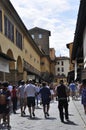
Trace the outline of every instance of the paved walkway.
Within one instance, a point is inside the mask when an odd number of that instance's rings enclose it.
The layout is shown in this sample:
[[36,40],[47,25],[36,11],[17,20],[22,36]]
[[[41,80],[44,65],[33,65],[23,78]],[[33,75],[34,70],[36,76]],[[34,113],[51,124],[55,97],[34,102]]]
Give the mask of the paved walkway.
[[30,119],[29,116],[28,109],[26,109],[26,115],[25,117],[21,117],[20,114],[20,110],[21,109],[17,110],[17,114],[11,114],[11,130],[86,130],[86,115],[84,115],[83,106],[82,107],[81,102],[80,100],[76,101],[74,101],[70,100],[69,105],[69,117],[70,121],[71,122],[67,123],[68,122],[62,123],[59,118],[58,106],[58,102],[56,101],[54,101],[54,102],[49,105],[51,105],[50,112],[50,117],[47,119],[45,119],[43,113],[42,108],[43,107],[39,105],[40,107],[40,109],[36,109],[35,112],[36,117],[34,119]]

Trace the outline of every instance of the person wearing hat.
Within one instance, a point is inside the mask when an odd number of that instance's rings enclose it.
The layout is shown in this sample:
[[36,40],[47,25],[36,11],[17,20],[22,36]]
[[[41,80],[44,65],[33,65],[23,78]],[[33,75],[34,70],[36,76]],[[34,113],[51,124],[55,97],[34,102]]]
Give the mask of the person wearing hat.
[[58,87],[57,85],[56,94],[58,98],[58,104],[59,114],[61,122],[64,122],[64,115],[63,110],[65,110],[65,118],[68,122],[69,118],[68,113],[68,108],[69,94],[69,88],[68,90],[67,86],[64,85],[63,80],[60,80],[60,84]]

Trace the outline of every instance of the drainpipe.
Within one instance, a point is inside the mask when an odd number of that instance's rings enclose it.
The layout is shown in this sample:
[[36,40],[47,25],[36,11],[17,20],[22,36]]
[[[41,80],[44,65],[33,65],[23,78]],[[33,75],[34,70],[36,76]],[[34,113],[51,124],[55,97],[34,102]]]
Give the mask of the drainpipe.
[[77,78],[77,57],[75,60],[75,71],[74,80],[78,79]]

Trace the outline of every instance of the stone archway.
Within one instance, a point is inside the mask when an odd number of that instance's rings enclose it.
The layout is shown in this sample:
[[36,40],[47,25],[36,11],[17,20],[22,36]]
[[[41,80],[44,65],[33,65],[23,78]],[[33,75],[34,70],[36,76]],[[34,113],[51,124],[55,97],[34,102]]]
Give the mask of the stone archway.
[[[9,61],[9,70],[15,70],[15,65],[14,61]],[[7,52],[7,54],[10,58],[14,59],[12,50],[10,48]]]
[[22,60],[20,56],[18,56],[17,61],[17,69],[20,74],[21,72],[22,74],[23,70]]

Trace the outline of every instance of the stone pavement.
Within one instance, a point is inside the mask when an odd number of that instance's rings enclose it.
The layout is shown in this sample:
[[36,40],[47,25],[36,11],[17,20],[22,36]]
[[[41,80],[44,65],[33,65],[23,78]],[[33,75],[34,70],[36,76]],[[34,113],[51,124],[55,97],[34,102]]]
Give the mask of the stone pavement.
[[84,115],[83,106],[82,107],[81,102],[79,99],[78,101],[70,100],[69,105],[69,120],[71,121],[63,123],[62,123],[59,118],[58,105],[58,101],[55,101],[50,104],[50,115],[48,119],[45,119],[43,113],[42,106],[39,105],[40,109],[36,108],[35,113],[36,117],[32,119],[29,118],[29,116],[28,107],[26,110],[26,115],[25,117],[21,117],[20,112],[20,108],[18,111],[17,109],[17,114],[11,114],[11,130],[58,130],[56,129],[61,130],[86,130],[86,115]]

